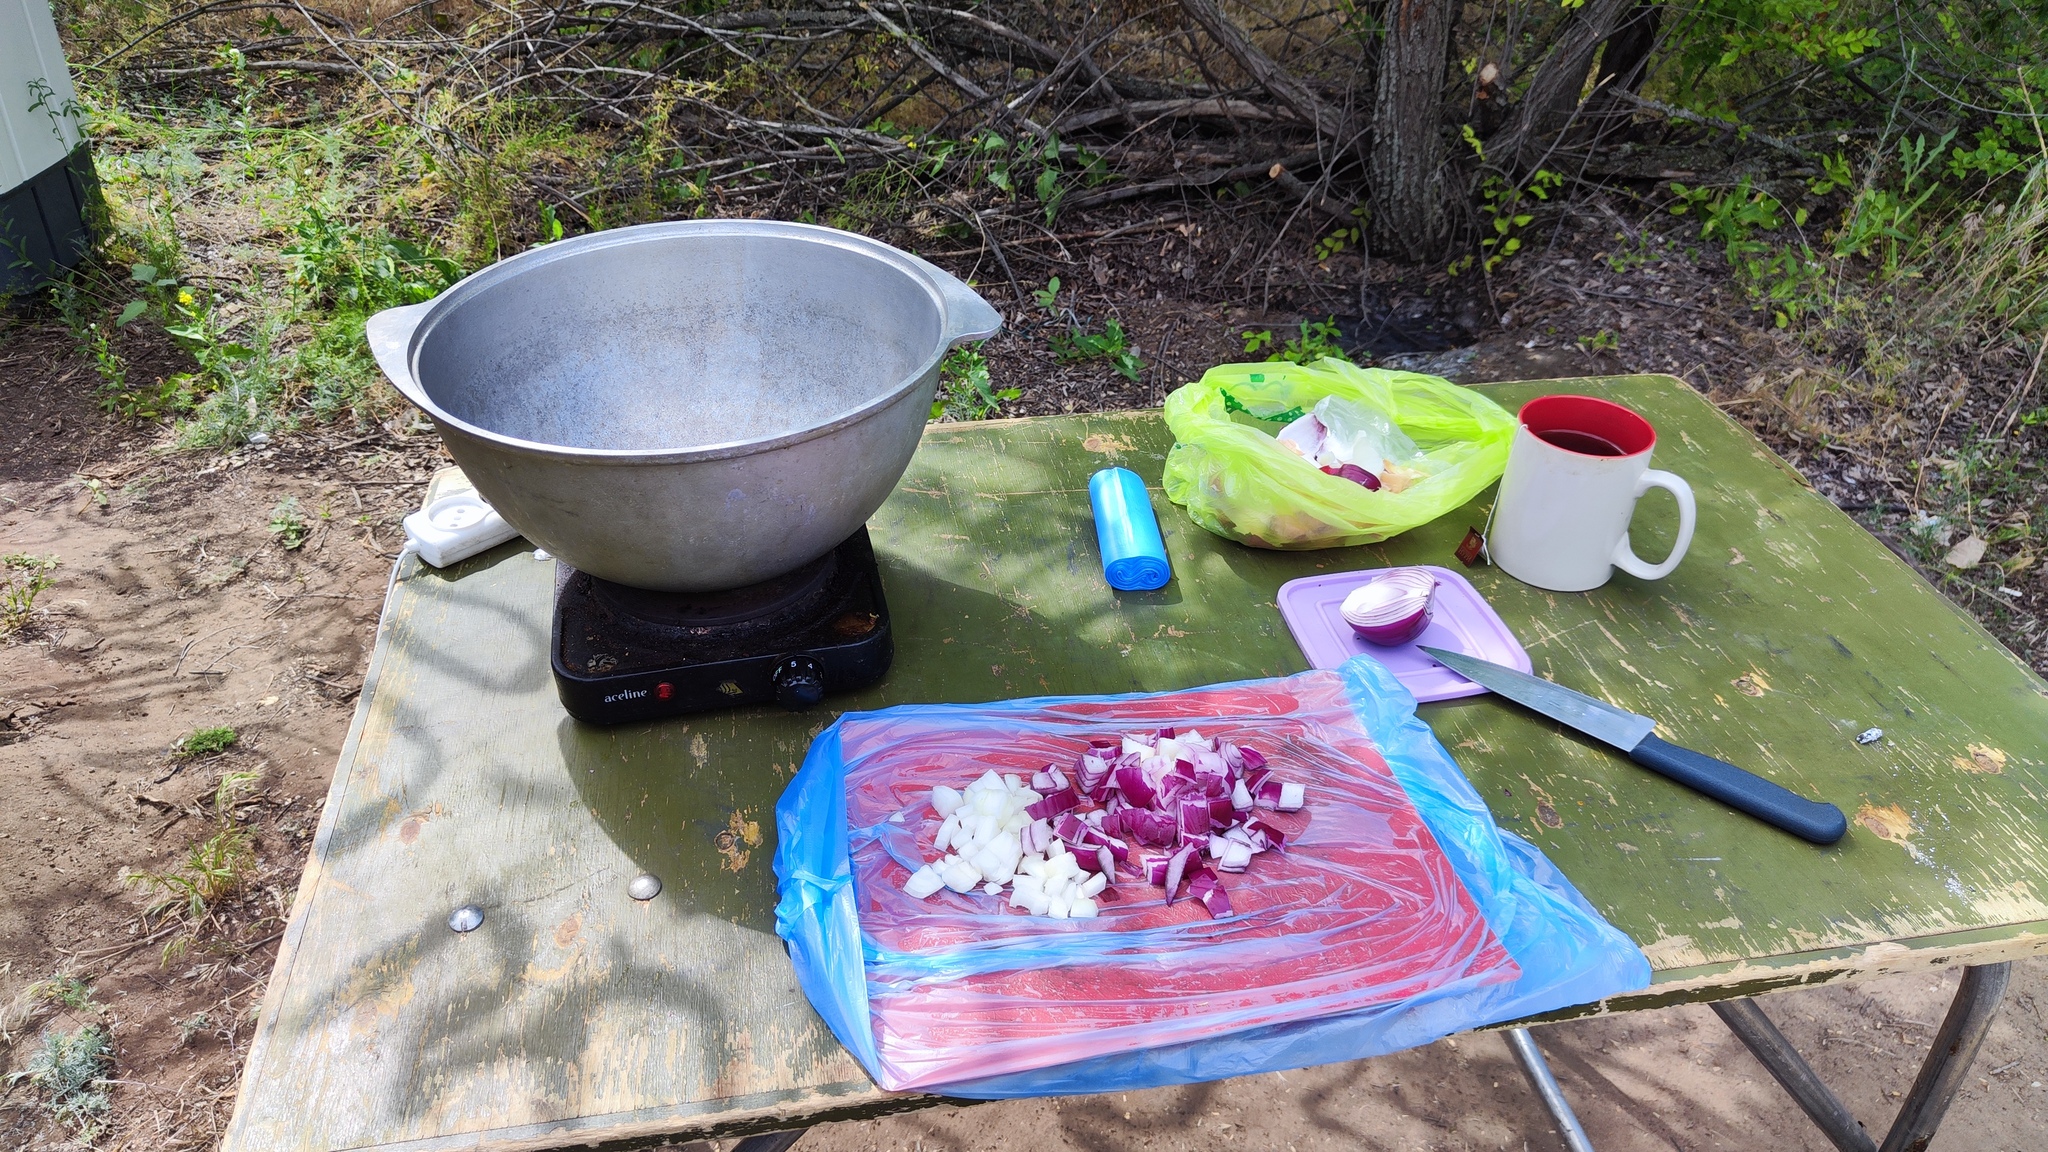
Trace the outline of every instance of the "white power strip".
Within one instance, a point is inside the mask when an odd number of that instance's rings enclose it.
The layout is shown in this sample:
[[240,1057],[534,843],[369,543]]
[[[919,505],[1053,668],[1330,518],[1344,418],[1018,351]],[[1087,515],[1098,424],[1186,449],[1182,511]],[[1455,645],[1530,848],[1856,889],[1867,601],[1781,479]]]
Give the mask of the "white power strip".
[[403,529],[424,562],[437,568],[444,568],[516,537],[520,533],[475,492],[463,492],[443,497],[403,518]]

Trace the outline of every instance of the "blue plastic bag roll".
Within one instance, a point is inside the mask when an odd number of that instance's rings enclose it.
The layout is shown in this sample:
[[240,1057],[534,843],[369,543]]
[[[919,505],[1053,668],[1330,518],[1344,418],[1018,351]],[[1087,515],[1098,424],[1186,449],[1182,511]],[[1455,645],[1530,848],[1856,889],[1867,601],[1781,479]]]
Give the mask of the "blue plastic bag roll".
[[1159,525],[1142,480],[1133,472],[1120,466],[1100,470],[1091,477],[1089,489],[1105,576],[1111,587],[1120,591],[1153,590],[1166,586],[1172,575]]

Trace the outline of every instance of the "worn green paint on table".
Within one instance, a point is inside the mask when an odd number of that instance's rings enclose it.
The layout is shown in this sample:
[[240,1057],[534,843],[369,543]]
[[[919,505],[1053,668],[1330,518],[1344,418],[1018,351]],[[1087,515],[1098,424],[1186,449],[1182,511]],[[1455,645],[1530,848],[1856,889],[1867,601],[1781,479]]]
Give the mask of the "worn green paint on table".
[[[772,927],[772,805],[828,716],[746,710],[608,730],[577,725],[561,712],[545,669],[552,568],[511,545],[444,572],[409,566],[388,611],[254,1042],[227,1149],[533,1147],[740,1132],[921,1103],[876,1091],[804,1003]],[[1906,967],[2048,951],[2048,699],[2041,681],[1743,431],[1676,379],[1644,377],[1568,382],[1637,407],[1661,430],[1655,463],[1692,481],[1701,512],[1691,557],[1665,582],[1616,581],[1588,595],[1547,595],[1484,567],[1468,574],[1526,644],[1538,673],[1658,718],[1663,736],[1728,759],[1853,814],[1844,843],[1817,849],[1705,800],[1514,707],[1481,697],[1422,709],[1503,824],[1537,842],[1598,908],[1650,953],[1658,983],[1610,1009],[1694,1001]],[[1492,497],[1378,547],[1302,553],[1255,552],[1207,535],[1155,495],[1176,579],[1159,593],[1113,593],[1102,583],[1085,488],[1094,469],[1119,463],[1156,482],[1170,439],[1154,411],[932,427],[896,494],[871,522],[897,638],[896,666],[879,686],[829,703],[856,710],[902,702],[1167,689],[1304,669],[1273,601],[1280,583],[1319,571],[1446,561]],[[1637,551],[1660,556],[1676,516],[1654,495],[1637,518]],[[486,908],[484,927],[462,937],[444,927],[450,909],[471,901]],[[1486,389],[1507,406],[1565,386],[1527,382]],[[624,887],[641,870],[663,879],[662,895],[642,905]],[[1854,734],[1874,725],[1887,739],[1859,747]]]

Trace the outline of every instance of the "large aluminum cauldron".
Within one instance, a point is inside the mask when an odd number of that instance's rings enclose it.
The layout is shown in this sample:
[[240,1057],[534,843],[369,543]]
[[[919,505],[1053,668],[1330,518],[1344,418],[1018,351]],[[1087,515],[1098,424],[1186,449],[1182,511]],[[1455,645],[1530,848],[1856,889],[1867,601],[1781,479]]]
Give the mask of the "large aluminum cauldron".
[[916,257],[864,237],[823,227],[765,221],[707,220],[628,227],[560,241],[484,268],[430,302],[380,312],[367,322],[371,351],[396,388],[433,418],[450,452],[477,488],[527,538],[584,572],[630,586],[675,591],[731,589],[780,575],[827,552],[861,526],[891,492],[919,443],[946,350],[999,330],[1001,315],[961,281]]

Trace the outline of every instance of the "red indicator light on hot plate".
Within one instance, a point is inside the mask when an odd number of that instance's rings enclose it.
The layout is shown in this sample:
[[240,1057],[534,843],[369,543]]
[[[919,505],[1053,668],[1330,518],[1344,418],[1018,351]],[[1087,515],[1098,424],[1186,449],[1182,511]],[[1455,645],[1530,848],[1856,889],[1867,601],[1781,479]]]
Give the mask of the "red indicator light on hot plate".
[[674,694],[674,688],[672,684],[665,682],[657,684],[655,691],[655,695],[657,699],[664,700],[668,700],[672,698]]

